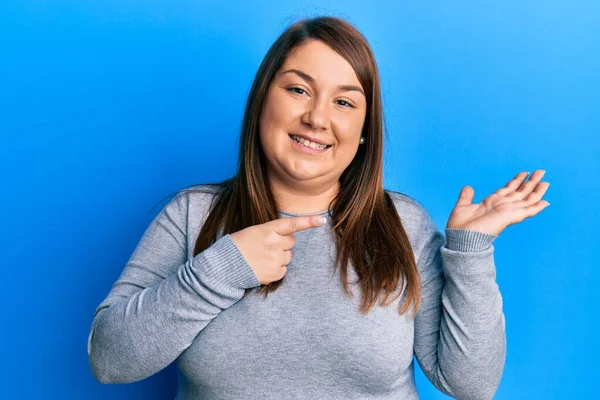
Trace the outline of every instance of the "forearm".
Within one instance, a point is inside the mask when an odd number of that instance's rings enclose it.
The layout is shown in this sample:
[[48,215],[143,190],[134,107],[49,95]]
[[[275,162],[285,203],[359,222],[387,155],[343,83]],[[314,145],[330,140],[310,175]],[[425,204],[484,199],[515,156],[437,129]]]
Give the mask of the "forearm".
[[497,389],[504,367],[506,350],[505,317],[502,310],[502,298],[496,280],[496,272],[494,262],[494,247],[485,241],[490,237],[473,232],[455,232],[447,231],[448,246],[441,249],[446,282],[441,295],[442,313],[440,324],[440,336],[437,349],[438,363],[435,378],[441,387],[454,397],[461,399],[487,399],[492,398]]
[[102,308],[95,316],[89,338],[89,360],[94,374],[99,381],[106,383],[123,383],[141,380],[163,369],[179,356],[192,342],[199,332],[222,311],[241,299],[246,288],[259,285],[252,271],[228,236],[224,236],[213,246],[180,266],[175,273],[155,285],[145,288],[126,298],[118,298],[106,308]]

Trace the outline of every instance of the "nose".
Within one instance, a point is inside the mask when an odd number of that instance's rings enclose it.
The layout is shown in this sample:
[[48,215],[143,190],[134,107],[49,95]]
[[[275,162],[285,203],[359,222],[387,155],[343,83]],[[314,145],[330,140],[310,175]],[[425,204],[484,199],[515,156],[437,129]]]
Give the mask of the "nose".
[[310,124],[313,130],[321,130],[329,128],[329,107],[323,99],[317,99],[308,103],[308,108],[304,114],[302,119],[304,123]]

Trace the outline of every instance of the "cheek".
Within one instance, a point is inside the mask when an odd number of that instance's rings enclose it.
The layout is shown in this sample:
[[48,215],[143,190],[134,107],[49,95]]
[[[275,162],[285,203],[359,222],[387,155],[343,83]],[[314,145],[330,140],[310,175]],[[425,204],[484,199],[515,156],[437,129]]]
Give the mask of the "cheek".
[[273,122],[273,111],[271,105],[267,103],[264,108],[259,121],[261,137],[268,136],[271,130]]
[[269,130],[276,129],[285,129],[292,121],[294,113],[293,108],[293,104],[289,104],[289,102],[286,98],[279,96],[270,96],[268,99],[265,107],[263,116],[265,129]]
[[364,117],[364,113],[360,114],[355,114],[348,118],[345,122],[345,127],[344,132],[347,132],[348,136],[355,137],[359,137],[362,132],[363,127],[365,118]]
[[357,122],[346,121],[346,123],[342,125],[338,125],[338,132],[337,136],[338,146],[345,151],[349,151],[351,152],[357,148],[360,138],[362,130],[362,125],[355,123]]
[[259,121],[259,135],[263,150],[269,159],[282,152],[284,147],[283,136],[285,136],[280,133],[286,129],[285,117],[282,113],[282,105],[274,106],[277,102],[276,99],[273,99],[266,103]]
[[356,155],[358,148],[354,143],[349,140],[338,147],[339,148],[334,149],[333,156],[335,163],[339,165],[343,170],[349,165]]

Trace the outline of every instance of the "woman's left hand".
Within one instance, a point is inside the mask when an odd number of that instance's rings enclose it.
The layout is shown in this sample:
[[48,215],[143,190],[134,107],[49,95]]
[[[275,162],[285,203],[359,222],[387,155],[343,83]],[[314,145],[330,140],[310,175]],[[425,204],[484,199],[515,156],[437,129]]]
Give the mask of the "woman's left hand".
[[550,185],[548,182],[540,182],[546,170],[536,170],[527,182],[524,182],[528,175],[528,172],[521,172],[506,185],[477,204],[471,204],[474,197],[474,189],[468,185],[462,188],[458,201],[449,218],[446,228],[465,229],[496,235],[502,232],[507,226],[518,223],[525,219],[536,215],[551,203],[541,199]]

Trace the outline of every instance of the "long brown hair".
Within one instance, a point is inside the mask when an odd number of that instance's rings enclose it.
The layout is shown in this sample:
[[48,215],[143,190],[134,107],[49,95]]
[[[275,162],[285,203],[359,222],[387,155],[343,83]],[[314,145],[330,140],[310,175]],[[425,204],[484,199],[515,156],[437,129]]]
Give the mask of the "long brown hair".
[[[336,269],[341,262],[341,278],[347,295],[352,295],[347,279],[348,260],[353,264],[362,290],[361,312],[367,314],[383,291],[384,297],[380,304],[386,306],[402,295],[401,291],[388,302],[388,297],[399,287],[406,285],[406,300],[399,312],[403,315],[414,302],[413,319],[417,312],[420,302],[420,278],[410,243],[390,195],[383,188],[382,170],[383,136],[383,115],[378,70],[374,56],[367,41],[361,33],[349,23],[336,17],[323,16],[297,21],[287,28],[269,49],[258,70],[248,97],[242,124],[237,175],[214,185],[216,190],[209,213],[196,241],[193,254],[197,255],[215,242],[220,232],[223,236],[251,226],[265,223],[278,218],[278,209],[267,176],[267,166],[259,138],[259,119],[269,85],[291,50],[310,39],[320,40],[344,57],[353,68],[367,96],[367,108],[362,135],[365,139],[353,160],[340,177],[340,190],[330,204],[330,216],[337,246]],[[285,278],[262,286],[255,292],[267,295],[281,285]],[[244,296],[254,290],[247,289]]]

